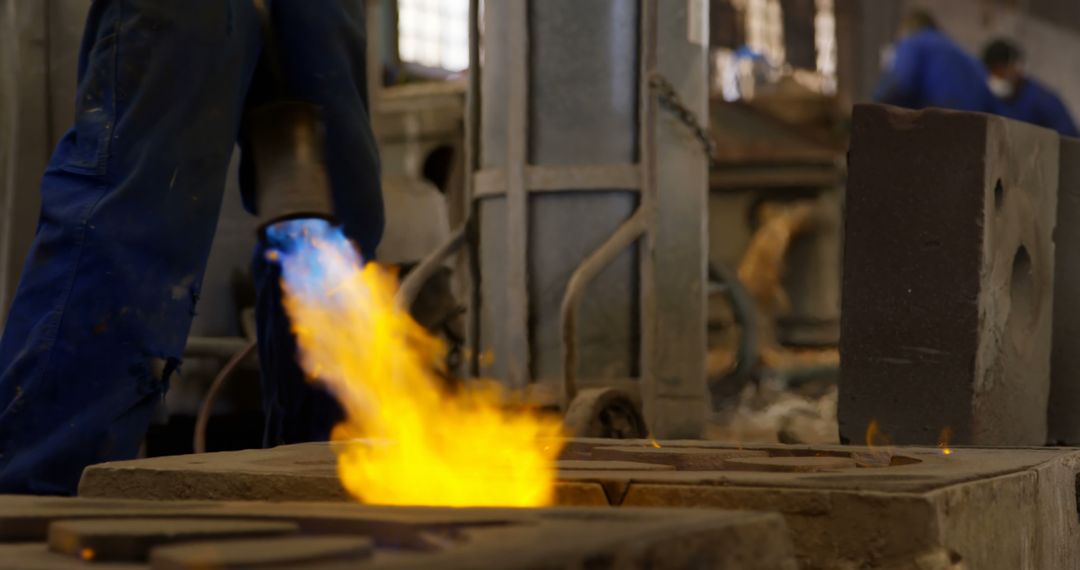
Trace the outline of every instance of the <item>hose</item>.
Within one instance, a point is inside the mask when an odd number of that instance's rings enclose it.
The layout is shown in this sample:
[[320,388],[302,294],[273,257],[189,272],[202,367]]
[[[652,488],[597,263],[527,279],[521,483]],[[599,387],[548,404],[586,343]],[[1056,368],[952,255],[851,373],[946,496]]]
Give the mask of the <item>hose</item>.
[[216,376],[207,393],[200,408],[196,421],[193,440],[194,453],[199,454],[206,453],[206,436],[207,428],[214,404],[223,386],[240,364],[254,352],[257,346],[257,341],[252,341],[240,351],[233,355],[227,363]]

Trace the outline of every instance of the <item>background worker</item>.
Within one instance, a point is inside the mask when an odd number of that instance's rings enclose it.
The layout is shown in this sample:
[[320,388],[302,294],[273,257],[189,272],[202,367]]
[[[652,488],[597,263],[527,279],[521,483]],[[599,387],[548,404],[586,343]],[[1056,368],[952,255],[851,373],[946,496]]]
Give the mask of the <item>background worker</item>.
[[[252,0],[94,0],[81,49],[76,123],[59,143],[44,176],[39,227],[0,344],[0,493],[73,494],[85,465],[134,458],[153,415],[180,366],[220,208],[227,169],[239,135],[245,109],[268,98],[256,71],[264,48],[260,21]],[[269,0],[288,95],[321,106],[326,129],[326,158],[337,216],[365,256],[372,256],[382,234],[383,218],[377,151],[368,113],[363,0]],[[268,445],[325,438],[340,412],[331,396],[308,386],[295,360],[295,343],[281,305],[278,269],[258,250],[254,256],[261,365]]]
[[986,86],[985,73],[980,63],[941,31],[932,15],[921,9],[910,12],[903,21],[894,52],[874,96],[876,102],[916,109],[932,107],[981,112],[993,112],[996,102]]
[[1067,107],[1058,95],[1050,89],[1024,72],[1024,54],[1020,47],[1006,39],[999,39],[988,44],[984,51],[983,60],[988,72],[988,87],[998,100],[998,114],[1058,131],[1062,135],[1076,137],[1080,135],[1075,122]]

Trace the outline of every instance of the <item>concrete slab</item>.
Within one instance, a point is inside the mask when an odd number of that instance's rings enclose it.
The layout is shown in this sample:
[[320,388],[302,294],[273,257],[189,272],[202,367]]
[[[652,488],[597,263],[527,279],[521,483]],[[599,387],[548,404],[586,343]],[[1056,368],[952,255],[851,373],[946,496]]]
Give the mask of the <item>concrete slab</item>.
[[451,570],[510,568],[611,568],[796,570],[794,553],[783,518],[776,514],[701,510],[579,509],[453,509],[373,507],[346,503],[304,503],[157,501],[0,497],[0,570],[59,570],[87,568],[84,559],[99,560],[92,551],[52,552],[43,544],[50,527],[94,526],[87,520],[110,520],[101,533],[117,537],[125,526],[137,537],[145,535],[132,519],[176,521],[194,518],[210,519],[227,528],[231,521],[238,527],[257,521],[283,522],[300,528],[300,536],[225,543],[211,536],[185,537],[177,544],[159,544],[150,549],[150,563],[120,564],[105,560],[93,565],[95,569],[262,568],[437,568]]
[[[592,461],[580,462],[586,465],[598,463],[598,460],[609,460],[639,462],[671,466],[681,471],[710,471],[723,469],[727,459],[754,457],[768,457],[767,453],[758,451],[734,450],[726,452],[704,449],[679,449],[658,447],[597,447],[591,451]],[[560,463],[560,469],[564,469],[565,461]]]
[[[1051,568],[1080,568],[1080,526],[1076,493],[1080,451],[1037,448],[999,449],[958,448],[947,455],[939,448],[878,448],[827,446],[730,445],[690,441],[660,442],[665,453],[656,453],[650,441],[572,440],[563,455],[575,458],[574,469],[561,471],[557,494],[561,505],[616,505],[624,507],[702,507],[783,513],[790,528],[803,569],[868,568],[973,568],[993,570],[1039,570]],[[342,497],[335,473],[333,449],[327,444],[310,444],[270,450],[155,459],[95,466],[85,472],[81,488],[83,496],[206,499],[265,497],[307,485],[323,485],[323,489],[302,488],[304,496]],[[623,450],[637,462],[691,466],[689,470],[603,470],[612,446]],[[949,561],[947,566],[916,566],[919,560]],[[594,453],[604,457],[595,470],[585,469]],[[725,466],[717,470],[693,470],[710,462]],[[726,465],[734,460],[746,463],[733,471]],[[741,452],[752,457],[740,459],[730,457]],[[276,500],[290,500],[290,496],[279,494]],[[808,463],[818,471],[806,472]],[[281,484],[295,476],[295,483]]]
[[146,562],[152,549],[160,545],[206,540],[237,539],[259,537],[280,537],[299,532],[299,526],[288,522],[203,519],[184,518],[155,519],[128,518],[122,519],[89,519],[58,521],[50,525],[48,537],[49,548],[54,552],[99,563],[104,562]]
[[954,444],[1001,446],[1046,444],[1055,252],[1053,239],[1059,178],[1059,136],[1051,131],[990,115],[934,110],[916,112],[875,105],[860,105],[855,108],[846,212],[839,417],[843,441],[859,443],[872,420],[898,444],[935,444],[945,427],[952,430]]
[[799,473],[831,472],[838,470],[857,468],[857,463],[853,458],[823,456],[825,457],[776,457],[727,459],[724,463],[724,469],[732,471],[774,472],[790,473],[792,472]]
[[152,570],[245,570],[256,568],[302,568],[314,570],[357,567],[374,557],[374,544],[365,537],[332,536],[328,537],[294,537],[272,540],[265,539],[240,541],[230,540],[175,545],[158,548],[152,553],[150,566]]

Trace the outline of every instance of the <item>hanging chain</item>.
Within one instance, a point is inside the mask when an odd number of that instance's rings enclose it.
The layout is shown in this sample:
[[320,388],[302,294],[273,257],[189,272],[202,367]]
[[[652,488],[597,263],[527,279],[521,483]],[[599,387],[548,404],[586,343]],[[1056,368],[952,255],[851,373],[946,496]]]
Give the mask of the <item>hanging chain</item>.
[[695,113],[686,106],[673,85],[664,77],[658,73],[654,72],[649,76],[649,86],[657,93],[661,107],[670,112],[693,133],[700,143],[708,159],[710,166],[715,166],[717,145],[709,129],[701,123]]

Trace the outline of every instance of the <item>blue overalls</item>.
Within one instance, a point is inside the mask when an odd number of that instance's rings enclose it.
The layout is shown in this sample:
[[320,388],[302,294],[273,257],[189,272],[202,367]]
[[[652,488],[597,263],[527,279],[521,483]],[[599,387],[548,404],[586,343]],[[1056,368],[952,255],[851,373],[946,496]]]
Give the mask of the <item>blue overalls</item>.
[[[240,131],[245,108],[266,98],[256,71],[263,40],[252,0],[93,0],[81,52],[76,123],[59,144],[43,177],[40,225],[0,345],[0,493],[72,494],[85,465],[133,458],[172,375],[179,370],[221,204],[227,167]],[[321,105],[326,126],[327,160],[338,215],[346,231],[366,255],[373,255],[384,228],[378,162],[366,101],[365,34],[362,0],[269,0],[290,95]],[[268,445],[326,438],[340,411],[329,394],[310,388],[295,360],[295,344],[281,306],[278,268],[255,251],[254,268]]]
[[1059,97],[1045,86],[1029,78],[1024,78],[1018,85],[1017,91],[1011,99],[998,101],[998,113],[1003,116],[1023,121],[1055,130],[1064,136],[1079,137],[1080,133],[1067,107]]
[[933,107],[976,112],[994,112],[996,101],[986,84],[986,74],[982,64],[938,30],[925,30],[906,37],[896,45],[893,63],[882,78],[874,97],[877,102],[914,109]]

